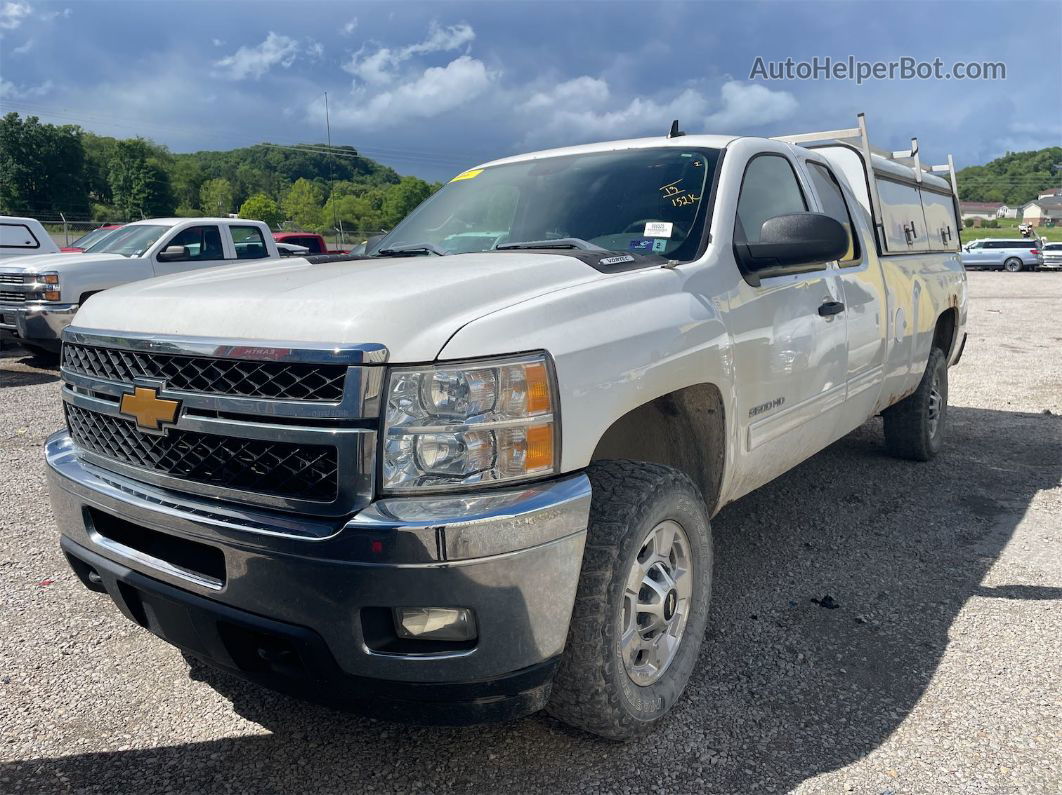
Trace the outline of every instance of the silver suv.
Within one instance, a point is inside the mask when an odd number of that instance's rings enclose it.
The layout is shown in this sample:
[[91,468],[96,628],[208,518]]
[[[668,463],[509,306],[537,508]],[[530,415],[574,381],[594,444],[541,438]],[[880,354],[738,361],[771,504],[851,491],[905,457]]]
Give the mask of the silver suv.
[[966,269],[984,268],[991,270],[1006,270],[1012,272],[1018,272],[1024,270],[1035,270],[1043,264],[1043,257],[1039,249],[1039,242],[1035,240],[1011,239],[983,239],[974,241],[963,246],[962,261]]

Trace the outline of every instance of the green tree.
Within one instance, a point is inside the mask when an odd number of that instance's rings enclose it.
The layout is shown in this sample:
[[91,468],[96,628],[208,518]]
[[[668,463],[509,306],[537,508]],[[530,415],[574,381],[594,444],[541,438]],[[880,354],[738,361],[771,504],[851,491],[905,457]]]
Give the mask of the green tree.
[[393,185],[388,188],[383,205],[383,223],[387,228],[391,228],[405,217],[432,193],[432,186],[428,183],[415,177],[403,177],[397,185]]
[[285,196],[282,203],[284,214],[299,227],[305,230],[319,232],[327,228],[322,211],[323,193],[316,184],[305,178],[298,178]]
[[256,193],[248,198],[241,206],[239,212],[239,217],[245,219],[264,221],[271,229],[278,228],[283,218],[280,208],[272,198],[263,193]]
[[81,129],[72,125],[41,124],[37,117],[20,118],[17,113],[8,113],[0,121],[0,209],[8,213],[22,211],[37,213],[43,212],[88,213],[89,204],[85,181],[84,154]]
[[200,209],[209,216],[226,216],[234,205],[234,192],[231,184],[226,178],[216,178],[205,181],[200,189]]
[[109,169],[108,179],[114,207],[122,218],[135,220],[141,217],[158,217],[172,214],[175,204],[163,151],[140,138],[117,141],[115,145]]

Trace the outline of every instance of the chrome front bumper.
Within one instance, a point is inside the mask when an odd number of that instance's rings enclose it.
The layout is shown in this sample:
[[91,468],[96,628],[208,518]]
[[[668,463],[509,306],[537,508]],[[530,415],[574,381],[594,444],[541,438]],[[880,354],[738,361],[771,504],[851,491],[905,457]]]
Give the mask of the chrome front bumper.
[[[53,507],[68,555],[86,560],[105,560],[148,581],[189,594],[220,611],[240,611],[316,634],[346,676],[412,683],[466,683],[493,679],[555,659],[563,650],[579,577],[590,504],[590,484],[583,473],[521,488],[462,495],[378,500],[348,520],[298,516],[183,494],[127,478],[81,460],[65,430],[48,438],[45,451]],[[474,647],[435,653],[394,653],[375,649],[365,630],[365,612],[401,606],[467,607],[475,611],[479,634]],[[224,557],[224,574],[207,576],[182,561],[126,545],[98,528],[100,518],[115,517],[160,538],[175,537]]]
[[79,307],[79,304],[50,304],[29,302],[22,304],[0,304],[0,330],[24,340],[41,344],[58,349],[63,329],[70,325]]

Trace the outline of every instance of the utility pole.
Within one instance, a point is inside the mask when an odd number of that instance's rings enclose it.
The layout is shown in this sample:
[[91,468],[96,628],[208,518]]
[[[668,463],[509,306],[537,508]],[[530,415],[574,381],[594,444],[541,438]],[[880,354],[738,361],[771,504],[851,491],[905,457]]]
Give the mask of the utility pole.
[[334,228],[338,228],[340,237],[340,246],[346,245],[342,227],[339,221],[334,193],[334,153],[332,149],[330,130],[330,121],[328,97],[327,90],[324,94],[326,118],[326,136],[329,153],[330,175],[330,194],[329,199],[332,204],[333,220],[333,224]]

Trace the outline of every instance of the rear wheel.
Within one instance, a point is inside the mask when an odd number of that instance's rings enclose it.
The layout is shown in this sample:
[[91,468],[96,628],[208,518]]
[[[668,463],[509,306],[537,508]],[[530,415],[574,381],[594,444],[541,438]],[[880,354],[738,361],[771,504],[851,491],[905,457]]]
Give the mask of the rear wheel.
[[562,721],[610,739],[626,740],[648,731],[661,720],[682,695],[696,661],[707,620],[712,564],[710,527],[703,499],[688,477],[666,466],[632,461],[597,462],[588,469],[593,495],[583,566],[566,648],[554,682],[548,712]]
[[1007,259],[1004,263],[1005,270],[1009,272],[1020,272],[1023,268],[1023,262],[1018,258],[1012,258]]
[[938,453],[942,445],[948,398],[948,372],[946,355],[938,348],[934,348],[931,352],[927,366],[917,390],[911,395],[883,412],[886,445],[892,454],[909,460],[928,461]]

